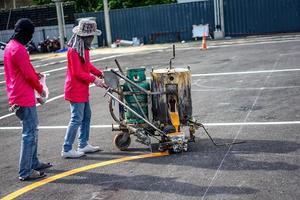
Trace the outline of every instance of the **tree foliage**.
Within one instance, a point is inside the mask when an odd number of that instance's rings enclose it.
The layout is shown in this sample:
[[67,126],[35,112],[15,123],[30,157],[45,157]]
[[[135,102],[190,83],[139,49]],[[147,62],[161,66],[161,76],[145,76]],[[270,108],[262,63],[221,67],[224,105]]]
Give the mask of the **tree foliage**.
[[[145,1],[139,0],[108,0],[108,2],[110,9],[117,9],[128,8],[144,6],[160,4],[174,3],[177,1],[175,0],[143,0]],[[103,10],[103,0],[64,0],[64,2],[75,2],[75,7],[77,12],[85,12],[98,11]],[[34,4],[39,5],[41,5],[48,4],[52,2],[52,0],[32,0]]]

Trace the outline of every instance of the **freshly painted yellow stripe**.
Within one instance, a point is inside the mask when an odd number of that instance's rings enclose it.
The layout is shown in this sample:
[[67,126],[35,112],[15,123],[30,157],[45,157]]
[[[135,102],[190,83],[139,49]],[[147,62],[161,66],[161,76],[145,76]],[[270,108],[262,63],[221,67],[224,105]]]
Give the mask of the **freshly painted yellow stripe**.
[[52,176],[34,183],[20,189],[2,198],[1,200],[9,200],[14,199],[19,196],[25,193],[42,186],[46,184],[65,177],[76,174],[81,172],[90,170],[96,168],[114,164],[128,161],[140,159],[145,158],[155,157],[166,156],[170,154],[167,152],[158,152],[160,153],[155,153],[139,155],[135,156],[125,157],[108,161],[101,162],[99,163],[93,164],[78,168],[68,171]]

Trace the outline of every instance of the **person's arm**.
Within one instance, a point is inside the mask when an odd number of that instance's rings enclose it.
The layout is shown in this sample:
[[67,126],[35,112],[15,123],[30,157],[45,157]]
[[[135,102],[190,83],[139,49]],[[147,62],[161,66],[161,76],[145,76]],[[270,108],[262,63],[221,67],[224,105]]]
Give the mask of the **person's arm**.
[[78,54],[75,50],[72,49],[68,54],[69,58],[68,60],[70,63],[71,68],[69,69],[71,73],[72,76],[79,80],[84,82],[88,84],[91,83],[92,83],[95,81],[95,77],[90,74],[89,73],[84,71],[81,65],[82,65],[80,58]]
[[33,67],[30,61],[30,59],[28,53],[27,53],[25,48],[23,49],[21,49],[21,48],[17,50],[15,55],[14,56],[14,61],[19,68],[23,76],[28,84],[40,94],[43,94],[43,87],[39,81],[39,77],[38,77],[37,73]]
[[103,77],[103,72],[99,69],[94,66],[91,62],[88,63],[90,71],[93,75],[94,75],[98,77]]
[[102,78],[103,76],[103,74],[102,70],[101,70],[97,68],[90,62],[90,58],[89,51],[87,50],[85,50],[86,59],[86,63],[88,66],[90,73],[98,77]]

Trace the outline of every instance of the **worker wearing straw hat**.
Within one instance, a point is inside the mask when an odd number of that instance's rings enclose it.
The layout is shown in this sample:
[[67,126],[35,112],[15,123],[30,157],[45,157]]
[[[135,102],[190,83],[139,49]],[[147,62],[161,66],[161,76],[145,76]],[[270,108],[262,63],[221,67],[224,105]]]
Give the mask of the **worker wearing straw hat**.
[[[93,146],[88,143],[89,137],[90,127],[91,111],[89,101],[89,86],[92,82],[98,87],[104,87],[105,85],[103,78],[102,71],[94,66],[90,61],[90,57],[89,52],[94,36],[102,34],[97,28],[96,22],[88,19],[83,19],[79,21],[79,25],[73,28],[73,35],[68,43],[68,55],[67,53],[68,60],[66,77],[65,82],[65,100],[70,102],[71,118],[66,133],[61,155],[64,158],[77,158],[85,155],[85,153],[92,153],[100,150],[99,146]],[[73,149],[73,144],[78,130],[79,128],[78,146],[77,150]]]

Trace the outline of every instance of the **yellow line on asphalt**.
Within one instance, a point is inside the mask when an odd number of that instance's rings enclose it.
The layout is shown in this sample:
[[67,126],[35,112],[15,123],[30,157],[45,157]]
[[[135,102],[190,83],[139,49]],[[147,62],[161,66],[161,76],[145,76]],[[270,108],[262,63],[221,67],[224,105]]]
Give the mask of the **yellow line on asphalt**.
[[158,152],[160,153],[142,154],[144,155],[131,156],[102,162],[93,164],[78,168],[58,174],[39,181],[22,188],[2,198],[1,200],[9,200],[14,199],[23,194],[46,184],[62,178],[76,174],[81,172],[90,170],[96,168],[114,164],[128,161],[146,158],[157,157],[170,155],[169,154],[168,152]]

